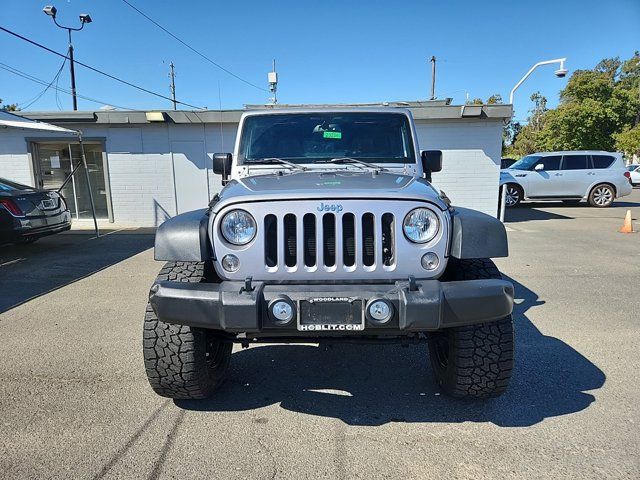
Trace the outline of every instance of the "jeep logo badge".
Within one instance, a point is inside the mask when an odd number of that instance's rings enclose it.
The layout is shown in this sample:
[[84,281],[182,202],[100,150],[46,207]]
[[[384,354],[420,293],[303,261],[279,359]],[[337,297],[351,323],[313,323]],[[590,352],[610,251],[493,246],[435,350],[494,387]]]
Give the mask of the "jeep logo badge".
[[343,206],[340,204],[329,204],[319,203],[321,204],[317,207],[317,211],[321,212],[325,211],[326,212],[332,211],[330,212],[335,212],[339,213],[343,211]]

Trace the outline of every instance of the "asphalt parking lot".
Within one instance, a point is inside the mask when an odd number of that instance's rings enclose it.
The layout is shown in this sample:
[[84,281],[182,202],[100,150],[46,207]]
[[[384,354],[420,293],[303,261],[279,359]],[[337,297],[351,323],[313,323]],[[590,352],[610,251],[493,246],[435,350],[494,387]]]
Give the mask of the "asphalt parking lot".
[[94,239],[87,233],[72,232],[48,238],[23,248],[0,246],[0,476],[7,478],[507,478],[640,478],[640,301],[640,234],[618,234],[626,210],[630,208],[640,230],[640,189],[631,195],[608,210],[541,203],[507,212],[511,257],[496,262],[516,286],[516,368],[510,389],[502,398],[478,403],[454,400],[440,394],[432,380],[425,347],[346,345],[325,349],[310,345],[262,345],[234,351],[230,379],[215,398],[205,402],[175,402],[156,396],[147,384],[142,363],[141,332],[147,292],[160,266],[152,258],[153,235],[144,230],[125,230]]

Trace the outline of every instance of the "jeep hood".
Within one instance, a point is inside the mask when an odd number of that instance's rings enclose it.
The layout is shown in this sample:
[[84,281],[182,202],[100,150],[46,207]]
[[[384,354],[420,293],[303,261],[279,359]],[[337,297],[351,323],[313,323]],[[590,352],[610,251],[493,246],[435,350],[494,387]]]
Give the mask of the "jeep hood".
[[330,171],[293,172],[289,173],[252,176],[231,181],[221,192],[217,201],[212,204],[214,213],[230,204],[255,201],[267,201],[347,199],[409,199],[427,201],[435,204],[443,210],[447,208],[439,197],[439,193],[425,179],[417,179],[411,176],[388,172],[375,173],[371,171],[358,172],[340,170]]

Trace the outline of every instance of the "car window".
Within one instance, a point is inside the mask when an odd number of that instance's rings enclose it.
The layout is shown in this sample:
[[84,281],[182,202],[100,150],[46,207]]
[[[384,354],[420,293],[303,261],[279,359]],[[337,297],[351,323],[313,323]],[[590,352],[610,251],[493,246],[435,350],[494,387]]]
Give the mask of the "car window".
[[592,155],[593,165],[595,169],[603,169],[608,168],[612,164],[615,159],[614,157],[607,155]]
[[541,158],[533,165],[532,170],[538,165],[540,164],[544,165],[544,171],[549,171],[560,170],[561,156],[547,156]]
[[588,155],[564,155],[563,158],[563,163],[562,170],[574,170],[589,169]]

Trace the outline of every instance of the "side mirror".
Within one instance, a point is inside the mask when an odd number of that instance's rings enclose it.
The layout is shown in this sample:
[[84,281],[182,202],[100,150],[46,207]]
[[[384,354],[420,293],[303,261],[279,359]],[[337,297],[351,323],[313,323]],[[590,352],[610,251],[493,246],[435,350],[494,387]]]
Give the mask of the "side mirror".
[[535,171],[544,171],[544,164],[537,164],[534,168]]
[[232,163],[232,153],[215,153],[213,156],[213,169],[214,173],[222,176],[222,184],[224,185],[228,182],[228,178],[231,171]]
[[425,150],[421,152],[421,157],[423,169],[427,180],[431,181],[431,173],[436,172],[440,172],[442,169],[442,151],[438,150]]

